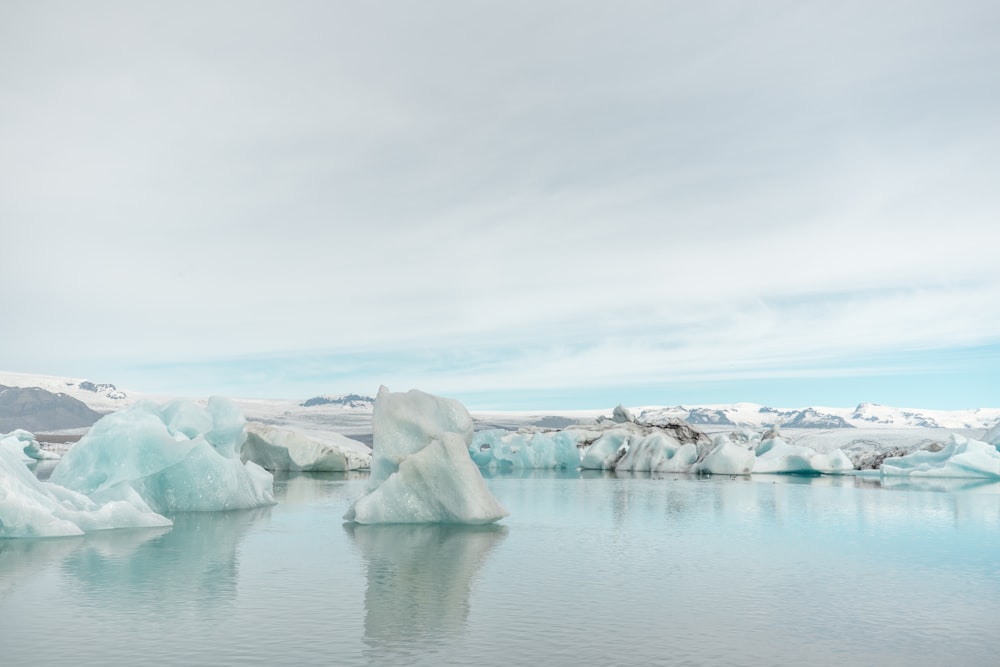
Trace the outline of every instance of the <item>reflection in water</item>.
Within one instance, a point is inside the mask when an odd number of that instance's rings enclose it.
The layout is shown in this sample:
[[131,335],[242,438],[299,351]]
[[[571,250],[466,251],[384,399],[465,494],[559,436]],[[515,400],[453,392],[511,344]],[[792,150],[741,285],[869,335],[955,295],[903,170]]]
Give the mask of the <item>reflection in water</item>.
[[464,630],[469,610],[469,597],[472,580],[490,552],[507,535],[506,527],[494,524],[482,526],[447,525],[362,525],[350,523],[343,526],[359,548],[367,565],[367,587],[365,597],[365,643],[380,654],[395,655],[432,650],[446,638]]
[[369,478],[369,471],[320,472],[276,471],[272,474],[274,478],[274,492],[277,500],[283,504],[311,504],[343,497],[345,503],[351,499],[347,495],[348,483]]
[[63,571],[78,581],[80,592],[96,605],[102,605],[110,595],[119,605],[124,601],[136,611],[144,607],[158,609],[171,608],[175,609],[208,608],[235,597],[238,578],[237,548],[248,528],[255,522],[270,515],[271,507],[225,512],[184,513],[173,516],[174,526],[161,534],[146,538],[135,544],[137,531],[109,531],[94,534],[97,540],[86,539],[82,546],[66,555],[62,563]]
[[78,552],[94,551],[109,559],[126,559],[131,557],[140,544],[169,532],[169,527],[155,527],[157,528],[99,531],[76,537],[33,539],[0,539],[0,599],[4,598],[18,585],[44,569],[51,563],[62,562]]

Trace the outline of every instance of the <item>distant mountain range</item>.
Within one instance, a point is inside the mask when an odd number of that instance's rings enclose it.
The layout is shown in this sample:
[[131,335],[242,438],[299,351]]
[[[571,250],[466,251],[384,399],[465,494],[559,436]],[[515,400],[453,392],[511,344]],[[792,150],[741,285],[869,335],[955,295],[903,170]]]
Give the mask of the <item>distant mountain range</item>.
[[0,385],[0,434],[20,429],[36,432],[81,428],[90,426],[104,415],[90,408],[83,402],[64,393],[55,393],[36,387],[23,388]]
[[345,395],[323,395],[310,398],[299,404],[302,407],[311,407],[327,405],[337,406],[354,409],[372,409],[374,405],[374,397],[366,396],[355,394],[347,394]]
[[770,427],[779,422],[783,428],[806,428],[825,429],[848,428],[922,428],[977,429],[990,427],[1000,419],[1000,408],[983,408],[963,410],[942,410],[899,408],[871,403],[862,403],[853,408],[812,407],[793,409],[779,409],[752,403],[738,403],[729,405],[653,407],[633,411],[639,422],[655,424],[675,419],[698,425],[744,427],[757,429]]
[[[779,422],[784,429],[906,428],[985,429],[1000,421],[1000,408],[982,408],[962,410],[942,410],[899,408],[864,402],[852,408],[815,407],[795,408],[776,408],[754,403],[737,403],[724,405],[676,406],[649,406],[630,409],[640,423],[657,424],[677,419],[713,431],[729,428],[767,429]],[[119,390],[114,384],[88,380],[4,372],[0,370],[0,433],[19,428],[37,432],[87,427],[105,414],[145,398],[164,400],[168,398]],[[299,417],[322,424],[325,414],[361,415],[371,412],[374,402],[372,397],[360,394],[317,395],[305,400],[236,399],[248,418],[273,422],[277,416]],[[530,413],[534,424],[539,420],[569,418],[577,422],[581,418],[570,411],[536,412],[521,412],[517,422]]]

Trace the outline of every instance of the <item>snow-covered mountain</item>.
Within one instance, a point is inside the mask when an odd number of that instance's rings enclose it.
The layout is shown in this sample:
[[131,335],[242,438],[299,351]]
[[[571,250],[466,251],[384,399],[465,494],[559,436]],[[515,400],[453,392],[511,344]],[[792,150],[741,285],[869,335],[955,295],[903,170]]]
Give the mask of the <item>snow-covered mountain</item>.
[[632,409],[638,421],[657,424],[674,419],[705,426],[737,426],[757,429],[769,427],[779,422],[786,428],[815,428],[824,429],[847,428],[932,428],[955,429],[985,429],[1000,420],[1000,408],[979,408],[963,410],[945,410],[900,408],[864,402],[853,408],[821,407],[791,408],[774,408],[754,403],[737,403],[724,405],[660,407],[656,406]]
[[356,394],[346,394],[342,395],[323,395],[312,397],[299,404],[302,407],[312,407],[328,405],[354,409],[366,409],[371,410],[374,405],[374,398],[369,396],[364,396]]
[[0,385],[22,388],[39,388],[55,394],[64,394],[80,401],[96,412],[109,413],[147,396],[119,390],[114,384],[102,382],[98,383],[86,378],[61,377],[0,371]]
[[[629,408],[639,422],[655,424],[677,419],[713,431],[739,427],[766,429],[779,422],[787,429],[905,429],[909,428],[986,429],[1000,421],[1000,407],[959,410],[941,410],[893,407],[869,403],[844,408],[814,406],[798,408],[777,408],[755,403],[734,403],[711,405],[646,406]],[[296,423],[348,433],[370,432],[370,419],[373,403],[372,397],[358,394],[319,395],[308,399],[234,399],[248,419],[273,424]],[[167,396],[157,396],[119,388],[113,384],[85,378],[68,378],[0,371],[0,384],[9,387],[40,388],[56,394],[65,394],[80,401],[95,412],[108,413],[142,399],[167,400]],[[599,410],[537,411],[476,413],[477,422],[515,428],[522,425],[555,426],[573,422],[589,422],[601,414]],[[610,408],[602,414],[612,415]]]

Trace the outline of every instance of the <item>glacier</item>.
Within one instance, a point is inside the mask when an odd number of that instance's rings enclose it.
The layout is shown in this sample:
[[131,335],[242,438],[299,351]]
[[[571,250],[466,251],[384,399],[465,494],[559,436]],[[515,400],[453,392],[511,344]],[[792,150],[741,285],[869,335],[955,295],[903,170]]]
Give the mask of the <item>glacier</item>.
[[242,461],[251,461],[268,470],[277,471],[334,472],[365,469],[371,466],[371,451],[365,444],[334,432],[311,432],[307,433],[290,428],[284,428],[257,422],[249,422],[246,427],[247,435],[240,453]]
[[364,524],[411,523],[440,523],[485,524],[495,522],[509,514],[493,496],[468,450],[473,434],[473,420],[465,408],[459,401],[434,396],[415,389],[405,393],[393,393],[382,385],[375,400],[373,416],[373,444],[371,473],[368,492],[353,503],[344,516],[346,521]]
[[120,499],[106,502],[97,502],[87,496],[52,483],[39,481],[16,453],[5,447],[0,447],[0,538],[26,538],[75,536],[91,531],[121,528],[159,527],[172,525],[170,520],[154,512],[134,491],[123,493]]
[[180,399],[160,405],[149,401],[140,402],[104,417],[73,447],[67,452],[53,470],[49,482],[86,495],[96,502],[126,500],[136,494],[153,510],[160,513],[246,509],[275,504],[272,475],[255,463],[241,461],[239,453],[245,437],[245,419],[232,400],[212,396],[204,407]]

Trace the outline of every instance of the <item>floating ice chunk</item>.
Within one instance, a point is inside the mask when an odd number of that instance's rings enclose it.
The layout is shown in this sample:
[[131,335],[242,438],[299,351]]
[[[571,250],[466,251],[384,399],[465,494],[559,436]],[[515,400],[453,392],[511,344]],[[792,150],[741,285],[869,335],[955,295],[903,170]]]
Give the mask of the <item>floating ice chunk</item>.
[[187,401],[173,401],[160,406],[150,402],[142,402],[103,417],[63,458],[52,472],[51,481],[100,501],[125,499],[135,492],[156,512],[205,511],[243,509],[275,504],[272,475],[254,463],[241,461],[238,455],[245,436],[243,415],[229,399],[212,397],[204,409]]
[[705,456],[691,467],[691,473],[742,475],[750,475],[754,467],[755,453],[745,445],[735,443],[723,434],[713,439],[713,445]]
[[609,430],[591,444],[582,458],[580,465],[581,469],[606,470],[612,470],[628,450],[629,441],[635,433],[629,429],[621,428]]
[[391,393],[384,385],[379,391],[374,407],[372,469],[369,493],[356,501],[344,516],[345,520],[368,524],[397,523],[455,523],[484,524],[496,521],[508,514],[490,492],[468,450],[473,434],[472,417],[458,401],[436,397],[416,390],[405,393]]
[[628,443],[628,451],[615,465],[615,471],[681,472],[688,472],[697,460],[699,451],[697,444],[692,442],[682,443],[665,433],[657,432],[644,436],[635,437]]
[[756,449],[756,457],[753,467],[752,473],[811,473],[842,474],[853,470],[853,462],[840,448],[824,455],[807,446],[792,445],[779,436],[775,436],[759,443]]
[[880,469],[882,476],[941,477],[965,477],[1000,478],[1000,451],[990,443],[969,439],[956,434],[951,434],[951,441],[938,451],[920,450],[902,457],[885,459]]
[[124,493],[121,500],[99,503],[84,495],[37,479],[15,453],[0,446],[0,538],[73,536],[101,529],[170,526],[171,521],[152,511],[135,492]]
[[60,458],[58,454],[41,449],[37,440],[33,434],[23,429],[17,429],[7,434],[0,435],[0,447],[5,448],[14,453],[27,463],[35,460],[56,459]]
[[476,432],[469,447],[470,454],[477,465],[484,468],[491,467],[500,469],[577,468],[580,463],[580,455],[576,437],[572,434],[564,431],[554,432],[513,432],[499,429]]
[[336,472],[369,468],[371,464],[371,450],[363,443],[334,432],[314,432],[306,433],[250,421],[247,425],[247,437],[242,446],[241,457],[243,461],[252,461],[266,469],[274,471],[331,471]]

